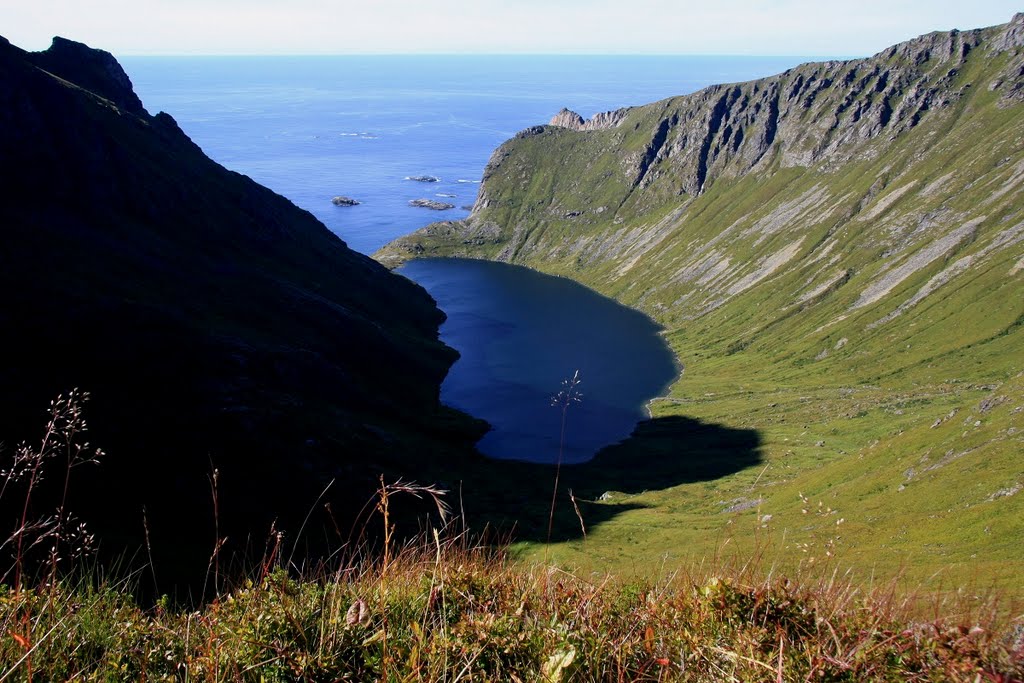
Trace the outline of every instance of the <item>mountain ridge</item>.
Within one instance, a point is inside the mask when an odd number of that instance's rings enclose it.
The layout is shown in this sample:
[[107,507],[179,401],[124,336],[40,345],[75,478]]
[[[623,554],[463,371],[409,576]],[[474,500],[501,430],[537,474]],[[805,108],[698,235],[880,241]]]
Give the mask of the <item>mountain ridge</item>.
[[[1021,96],[1024,85],[1024,14],[999,27],[926,34],[864,59],[805,64],[766,79],[720,86],[626,110],[617,126],[579,130],[579,118],[560,112],[563,125],[531,127],[498,147],[488,164],[474,212],[466,221],[436,223],[395,241],[374,255],[389,266],[411,257],[459,256],[507,261],[575,279],[653,316],[687,371],[665,396],[652,402],[653,416],[685,415],[760,431],[765,441],[765,477],[751,472],[718,480],[716,494],[692,486],[646,497],[650,509],[679,511],[670,530],[652,512],[649,523],[684,546],[708,549],[707,539],[681,528],[719,529],[721,517],[711,499],[760,500],[793,539],[802,537],[799,495],[838,495],[840,504],[865,510],[858,529],[848,525],[844,534],[861,557],[901,557],[925,571],[956,564],[968,576],[972,556],[988,556],[991,573],[1019,578],[1020,553],[1006,540],[1019,532],[1020,496],[995,496],[994,492],[1015,489],[1022,477],[1014,455],[1021,446],[1024,225],[1024,120]],[[999,541],[991,537],[994,517],[1004,529]],[[585,555],[567,546],[567,557],[586,563]],[[608,525],[607,535],[627,534],[617,523]]]
[[[1024,14],[1004,27],[931,34],[899,44],[867,59],[804,65],[775,76],[734,86],[711,86],[691,95],[633,108],[615,125],[585,128],[565,110],[555,116],[569,125],[530,128],[497,150],[488,165],[475,211],[466,221],[437,223],[383,248],[377,256],[392,266],[407,254],[424,255],[437,244],[442,253],[481,252],[495,259],[529,263],[547,225],[573,221],[577,236],[574,244],[550,245],[538,261],[562,261],[566,270],[600,261],[613,261],[619,252],[630,252],[631,259],[619,264],[618,277],[660,244],[690,205],[717,181],[738,178],[771,164],[770,174],[813,166],[824,175],[852,161],[872,161],[889,144],[916,126],[928,110],[949,111],[972,84],[952,85],[969,54],[983,43],[997,55],[1017,51],[987,82],[988,90],[999,96],[998,108],[1019,102],[1024,64],[1020,55]],[[584,205],[585,196],[569,186],[537,216],[537,208],[514,205],[521,200],[511,176],[525,177],[527,167],[520,156],[515,169],[504,169],[509,147],[524,148],[533,136],[544,136],[538,147],[554,141],[577,148],[589,146],[590,166],[603,166],[595,186],[598,194],[607,188],[610,201],[597,207]],[[814,185],[746,229],[760,237],[755,246],[777,235],[787,223],[812,207],[823,210],[825,219],[845,211],[842,220],[875,219],[913,188],[904,184],[898,194],[881,192],[891,180],[880,176],[856,202]],[[650,217],[656,224],[641,237],[621,230],[612,238],[590,228],[610,221],[614,226],[635,218],[670,203],[674,212]],[[695,276],[700,284],[719,275],[724,262],[700,261],[675,273],[679,279]],[[727,283],[723,293],[731,295],[775,271],[779,264],[768,260],[761,273],[750,272]],[[966,229],[952,228],[950,248],[918,257],[926,265],[972,235],[971,218]],[[637,142],[624,132],[611,137],[606,133],[631,121],[635,130],[653,119],[653,133]],[[944,176],[916,189],[926,195],[939,192],[950,179]],[[996,242],[1018,243],[1019,227],[1011,227]],[[816,286],[827,289],[849,275],[840,272]],[[715,309],[721,302],[710,301],[707,306],[684,315],[688,318]],[[775,255],[782,260],[799,245],[793,241]],[[559,130],[567,127],[583,136],[564,140]],[[896,59],[897,67],[885,70],[880,63]],[[868,287],[856,308],[873,297]],[[815,131],[816,144],[808,144],[809,131]],[[577,264],[569,264],[566,256],[576,256]],[[686,121],[697,121],[698,134]],[[606,135],[595,143],[595,130]],[[506,182],[486,183],[493,176]],[[814,299],[814,288],[802,294]],[[449,240],[465,243],[465,247],[449,244]],[[576,179],[562,185],[580,185]]]
[[[354,252],[311,215],[281,196],[211,161],[166,112],[150,116],[132,91],[129,79],[111,55],[59,37],[45,53],[29,53],[0,41],[0,154],[8,171],[0,195],[4,248],[0,254],[0,285],[7,294],[0,318],[9,334],[0,368],[0,439],[9,445],[37,438],[49,401],[75,387],[91,393],[88,439],[108,452],[100,466],[77,471],[68,507],[96,524],[110,557],[142,547],[144,526],[157,569],[171,582],[201,580],[211,551],[197,530],[212,526],[211,478],[219,470],[220,530],[233,539],[224,552],[246,552],[245,545],[276,527],[294,531],[330,480],[345,480],[345,490],[325,495],[337,518],[318,521],[345,525],[376,486],[379,473],[414,475],[435,459],[456,462],[470,454],[482,425],[439,405],[439,385],[457,354],[437,340],[444,315],[421,287],[390,273],[368,257]],[[39,505],[55,492],[40,491],[35,496]]]

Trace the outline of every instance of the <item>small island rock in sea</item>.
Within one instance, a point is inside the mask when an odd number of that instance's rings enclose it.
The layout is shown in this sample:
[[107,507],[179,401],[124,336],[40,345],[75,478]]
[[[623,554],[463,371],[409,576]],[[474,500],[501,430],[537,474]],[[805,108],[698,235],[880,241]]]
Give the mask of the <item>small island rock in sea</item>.
[[440,211],[455,208],[454,204],[427,199],[422,199],[409,200],[409,206],[426,208]]
[[357,200],[343,196],[334,196],[331,201],[334,205],[339,206],[355,206],[361,203]]
[[420,175],[416,176],[410,176],[405,179],[418,182],[432,183],[439,182],[440,178],[435,176],[425,175]]

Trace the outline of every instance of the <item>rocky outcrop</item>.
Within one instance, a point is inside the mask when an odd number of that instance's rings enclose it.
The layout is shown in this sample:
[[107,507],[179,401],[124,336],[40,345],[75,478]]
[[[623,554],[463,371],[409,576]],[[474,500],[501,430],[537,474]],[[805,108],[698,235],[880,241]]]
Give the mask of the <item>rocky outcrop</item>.
[[574,130],[581,130],[585,122],[581,115],[566,108],[563,108],[550,120],[548,125],[568,128]]
[[1021,83],[1021,74],[1024,74],[1024,56],[1019,49],[1024,43],[1024,13],[1018,13],[1002,33],[995,38],[991,49],[993,53],[1000,53],[1011,54],[1008,63],[1001,73],[988,84],[989,91],[998,91],[1001,95],[1001,104],[1005,106],[1024,101],[1024,87]]
[[620,125],[625,119],[631,110],[631,108],[620,108],[622,109],[604,112],[600,112],[592,116],[583,126],[583,130],[598,130],[614,128]]
[[412,176],[406,177],[406,181],[407,180],[418,182],[429,183],[435,183],[440,181],[439,177],[428,175],[418,175],[416,176]]
[[455,207],[455,204],[422,198],[419,199],[415,199],[408,202],[410,206],[415,207],[424,208],[432,210],[441,211],[451,209]]
[[1005,27],[994,36],[991,41],[991,50],[995,53],[999,53],[1014,50],[1024,45],[1024,13],[1017,13]]
[[635,187],[647,186],[657,178],[671,175],[680,192],[695,197],[718,177],[744,174],[777,157],[782,166],[809,167],[825,161],[835,166],[852,158],[864,143],[880,137],[892,138],[917,125],[926,111],[951,107],[964,95],[955,80],[971,51],[979,45],[980,31],[932,35],[894,47],[870,59],[805,65],[775,77],[738,85],[714,86],[668,103],[654,126],[651,142],[631,168]]
[[[992,56],[1018,51],[1024,41],[1024,15],[1017,15],[1009,25],[995,29],[934,33],[900,44],[867,59],[802,65],[780,75],[742,84],[713,86],[693,94],[650,105],[600,114],[585,122],[578,114],[563,108],[549,124],[574,131],[613,130],[628,119],[634,126],[651,131],[647,146],[636,151],[623,150],[622,168],[634,188],[644,188],[660,178],[671,178],[674,191],[695,197],[717,178],[741,175],[769,163],[779,162],[783,167],[810,167],[823,162],[836,167],[863,151],[863,143],[878,139],[891,139],[916,126],[927,112],[951,109],[961,100],[967,87],[959,76],[972,52],[984,43],[983,51]],[[1024,57],[1013,53],[989,86],[1005,98],[1018,97]]]
[[336,206],[340,206],[347,207],[359,205],[360,203],[359,201],[348,197],[342,196],[334,196],[331,201]]
[[578,131],[597,130],[602,130],[616,127],[622,122],[631,108],[625,108],[613,111],[597,113],[590,120],[585,120],[577,113],[564,107],[551,119],[548,125],[560,127]]

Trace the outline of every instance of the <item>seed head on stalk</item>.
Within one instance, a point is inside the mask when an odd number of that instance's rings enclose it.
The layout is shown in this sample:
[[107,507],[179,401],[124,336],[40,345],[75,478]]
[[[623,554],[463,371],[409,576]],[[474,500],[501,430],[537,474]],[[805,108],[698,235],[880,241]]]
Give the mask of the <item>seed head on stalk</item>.
[[551,399],[551,405],[561,409],[561,425],[560,438],[554,485],[550,510],[547,537],[547,543],[550,544],[553,525],[553,517],[564,450],[566,421],[568,409],[571,405],[582,402],[582,394],[578,388],[582,381],[578,368],[571,378],[562,379],[561,388]]

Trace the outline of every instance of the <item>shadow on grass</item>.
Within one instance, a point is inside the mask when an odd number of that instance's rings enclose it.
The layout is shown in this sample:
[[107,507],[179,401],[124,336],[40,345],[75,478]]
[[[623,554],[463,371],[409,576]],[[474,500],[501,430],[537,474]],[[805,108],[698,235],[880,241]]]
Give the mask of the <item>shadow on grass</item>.
[[[653,418],[640,423],[628,439],[602,450],[588,463],[562,466],[552,540],[570,540],[581,536],[579,523],[568,497],[568,490],[573,489],[588,529],[601,524],[624,512],[644,506],[624,498],[647,491],[662,490],[685,484],[715,480],[761,463],[761,436],[756,430],[729,427],[682,416]],[[487,474],[480,480],[480,474],[464,484],[467,490],[464,497],[467,510],[501,530],[515,525],[515,537],[521,540],[546,541],[555,466],[513,462],[489,461],[481,467]]]

